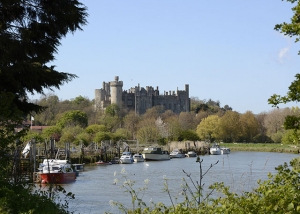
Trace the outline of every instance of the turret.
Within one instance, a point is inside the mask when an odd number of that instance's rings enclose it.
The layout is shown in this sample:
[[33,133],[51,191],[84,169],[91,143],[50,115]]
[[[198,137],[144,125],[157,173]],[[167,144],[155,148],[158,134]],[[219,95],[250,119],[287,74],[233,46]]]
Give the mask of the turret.
[[123,81],[119,81],[119,77],[117,75],[115,78],[115,81],[111,81],[110,83],[110,87],[111,91],[110,89],[111,99],[111,104],[116,104],[120,106],[122,103],[122,93]]

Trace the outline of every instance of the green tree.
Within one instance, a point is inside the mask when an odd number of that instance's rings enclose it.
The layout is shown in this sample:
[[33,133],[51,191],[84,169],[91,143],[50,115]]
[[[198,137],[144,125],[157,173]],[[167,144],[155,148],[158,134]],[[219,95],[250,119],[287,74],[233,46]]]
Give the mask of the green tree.
[[238,139],[241,135],[241,129],[240,116],[238,112],[232,111],[226,111],[223,117],[220,119],[218,132],[220,139],[222,139],[226,142],[234,142],[238,140]]
[[141,143],[156,143],[160,137],[158,129],[154,126],[145,126],[141,128],[140,128],[137,133],[137,140]]
[[[296,0],[285,0],[288,2],[292,3],[293,5],[292,9],[293,13],[293,15],[290,23],[283,22],[283,23],[275,25],[275,30],[276,30],[285,35],[291,37],[296,37],[294,42],[299,42],[300,38],[300,18],[299,20],[300,12],[300,1]],[[299,73],[295,75],[295,79],[288,88],[288,93],[284,96],[279,95],[275,94],[271,96],[268,100],[268,103],[272,105],[274,107],[278,107],[280,103],[281,104],[285,104],[291,102],[299,102],[300,100],[300,75]],[[293,116],[289,116],[286,120],[284,125],[286,130],[287,129],[293,129],[297,135],[297,129],[298,131],[300,128],[300,118],[294,115]],[[296,139],[300,137],[296,136]],[[297,53],[300,54],[300,51]]]
[[[0,207],[1,213],[69,213],[65,210],[69,205],[61,205],[54,200],[41,191],[31,188],[31,185],[24,185],[23,180],[15,173],[18,166],[13,163],[11,154],[16,154],[22,143],[19,139],[26,134],[26,126],[21,132],[15,133],[15,128],[22,125],[23,120],[27,115],[39,112],[44,109],[42,106],[31,102],[28,98],[27,94],[44,94],[45,89],[53,90],[53,88],[60,88],[61,85],[77,77],[76,75],[57,71],[54,65],[51,65],[61,40],[67,33],[79,30],[86,22],[87,13],[85,7],[76,0],[61,0],[57,1],[33,0],[24,1],[18,0],[5,0],[0,2],[0,117],[0,184],[1,188],[0,193]],[[66,193],[66,199],[71,195]],[[45,209],[36,209],[42,207]]]
[[78,110],[72,110],[65,113],[64,114],[59,120],[57,123],[57,126],[61,128],[68,127],[72,127],[79,126],[83,128],[87,127],[88,123],[88,119],[86,113],[82,112]]
[[196,133],[197,133],[199,137],[203,140],[209,140],[210,142],[214,141],[214,139],[218,137],[218,126],[220,118],[216,115],[211,115],[204,119],[203,119],[197,127]]
[[247,111],[246,113],[240,115],[240,121],[242,130],[242,134],[241,134],[244,140],[245,140],[248,142],[253,142],[254,137],[259,134],[259,129],[260,125],[259,122],[255,116],[251,111]]
[[119,128],[119,130],[118,128],[114,134],[113,132],[112,138],[113,136],[113,140],[118,141],[121,139],[130,139],[130,138],[132,135],[127,129],[123,128]]
[[168,130],[168,135],[169,141],[178,140],[181,132],[181,127],[178,120],[178,115],[175,115],[171,117],[165,119],[165,123],[167,124]]
[[100,119],[100,123],[105,126],[108,130],[108,131],[113,132],[118,128],[121,126],[121,119],[117,116],[113,116],[109,114],[104,114]]
[[35,125],[45,125],[49,126],[51,125],[55,125],[56,121],[56,116],[59,112],[60,101],[59,100],[58,96],[50,94],[43,96],[39,101],[38,99],[37,105],[43,106],[44,108],[43,112],[41,112],[38,114],[37,114],[34,116],[35,120]]
[[44,139],[41,133],[34,131],[30,130],[26,133],[27,134],[20,139],[24,142],[28,142],[32,140],[33,139],[35,139],[37,143],[38,142],[44,142]]
[[89,134],[85,132],[80,132],[82,133],[77,134],[75,139],[74,142],[75,144],[80,145],[82,143],[86,146],[88,146],[91,141],[92,143],[92,139],[93,139]]
[[77,136],[82,133],[83,133],[83,128],[79,126],[74,126],[70,127],[71,126],[64,128],[62,131],[62,135],[60,139],[60,143],[65,143],[67,142],[71,143],[76,142],[78,145],[78,143],[80,139],[77,139]]
[[110,140],[111,138],[111,136],[109,132],[97,132],[93,140],[95,142],[96,142],[100,143],[101,141]]
[[108,130],[104,125],[100,125],[94,124],[93,125],[89,125],[89,126],[85,128],[85,130],[88,134],[93,135],[97,133],[98,132],[107,132]]
[[29,102],[27,93],[35,93],[44,94],[44,89],[60,88],[61,85],[74,79],[76,75],[57,71],[53,65],[49,65],[55,58],[54,56],[57,52],[57,48],[60,44],[60,40],[68,33],[83,29],[81,27],[87,23],[86,18],[87,17],[86,8],[81,3],[76,0],[71,1],[67,0],[56,1],[32,0],[25,1],[17,0],[1,1],[0,6],[0,15],[1,13],[0,25],[0,92],[10,93],[14,94],[14,103],[17,108],[26,114],[33,112],[38,112],[42,110],[41,106]]
[[107,106],[105,110],[105,113],[108,115],[113,116],[111,117],[118,116],[119,116],[120,109],[118,105],[116,104],[112,104],[108,106]]
[[57,141],[59,141],[60,138],[62,133],[62,129],[60,127],[56,126],[52,126],[48,127],[42,130],[42,134],[44,138],[44,139],[48,139],[52,138],[56,140]]
[[136,133],[138,128],[138,124],[140,120],[140,117],[137,115],[136,115],[134,111],[129,112],[123,119],[124,127],[125,128],[131,133],[132,133],[131,139],[135,139]]
[[195,141],[199,140],[199,137],[197,133],[195,132],[197,131],[191,130],[184,130],[180,133],[179,140],[181,141],[185,140],[190,141]]

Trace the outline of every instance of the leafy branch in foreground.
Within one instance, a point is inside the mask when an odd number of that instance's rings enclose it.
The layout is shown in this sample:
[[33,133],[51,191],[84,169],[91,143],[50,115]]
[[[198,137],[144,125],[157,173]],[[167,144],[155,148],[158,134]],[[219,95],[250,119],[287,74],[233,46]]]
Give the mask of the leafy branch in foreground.
[[[200,173],[199,177],[199,181],[196,181],[196,184],[194,181],[191,177],[191,174],[186,172],[183,169],[183,171],[190,180],[193,186],[196,190],[196,196],[195,194],[185,180],[185,185],[186,185],[185,189],[189,191],[189,192],[194,200],[197,202],[198,206],[201,204],[201,199],[203,196],[203,190],[204,184],[202,184],[202,181],[204,177],[209,171],[212,167],[216,165],[220,161],[218,161],[215,163],[210,165],[208,169],[204,172],[202,166],[203,158],[202,161],[198,155],[197,158],[196,162],[200,163],[199,164],[199,173]],[[209,198],[209,197],[213,192],[213,190],[211,190],[206,196],[203,200],[205,200]],[[186,192],[185,190],[183,191]]]
[[[144,186],[138,189],[138,191],[136,191],[133,187],[135,183],[136,182],[128,178],[126,173],[125,168],[122,168],[121,173],[120,173],[122,177],[124,180],[123,184],[121,186],[122,189],[125,189],[125,192],[127,192],[130,194],[131,198],[132,210],[136,210],[136,204],[138,208],[138,210],[143,210],[141,209],[147,207],[146,203],[142,200],[144,193],[144,192],[147,188],[147,186],[150,181],[149,179],[144,180]],[[111,200],[110,203],[111,206],[116,206],[122,211],[129,214],[130,208],[128,212],[127,209],[123,204]],[[119,180],[117,178],[115,179],[114,180],[114,184],[118,184]],[[117,174],[117,172],[115,172],[114,175],[115,177]],[[142,193],[143,193],[141,197],[139,196],[141,192]]]
[[[136,181],[129,180],[127,176],[124,167],[120,173],[125,180],[121,187],[122,188],[131,195],[132,201],[132,209],[127,209],[124,204],[114,201],[110,201],[111,206],[116,206],[122,211],[127,214],[128,213],[179,213],[185,213],[181,211],[186,211],[186,213],[191,213],[193,211],[197,211],[197,213],[205,213],[204,209],[207,205],[201,201],[206,201],[213,194],[213,188],[203,199],[203,190],[204,184],[202,181],[204,177],[212,167],[216,165],[219,161],[215,163],[210,165],[208,169],[203,172],[202,164],[203,160],[198,156],[195,162],[199,163],[199,173],[200,171],[199,181],[194,181],[191,176],[191,174],[186,173],[183,169],[183,171],[190,180],[195,189],[194,191],[185,179],[184,180],[183,188],[182,190],[184,201],[180,203],[175,204],[171,195],[171,192],[169,188],[168,179],[165,174],[163,177],[164,181],[164,191],[167,193],[172,205],[169,207],[164,204],[160,202],[156,203],[151,202],[152,207],[147,207],[146,203],[142,199],[142,197],[139,197],[139,193],[142,192],[144,196],[149,181],[147,178],[145,181],[145,186],[135,191],[133,187]],[[117,178],[114,181],[115,185],[119,182]],[[191,198],[188,196],[191,195]],[[115,175],[117,174],[115,171]],[[136,205],[138,206],[136,209]]]

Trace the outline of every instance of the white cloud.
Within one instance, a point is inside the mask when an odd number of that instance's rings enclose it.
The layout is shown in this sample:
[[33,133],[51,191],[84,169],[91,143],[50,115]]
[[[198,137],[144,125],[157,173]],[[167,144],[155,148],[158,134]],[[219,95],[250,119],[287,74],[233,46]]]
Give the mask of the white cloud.
[[278,54],[278,59],[280,63],[283,63],[284,60],[287,56],[290,49],[290,47],[285,47],[281,49],[280,50]]

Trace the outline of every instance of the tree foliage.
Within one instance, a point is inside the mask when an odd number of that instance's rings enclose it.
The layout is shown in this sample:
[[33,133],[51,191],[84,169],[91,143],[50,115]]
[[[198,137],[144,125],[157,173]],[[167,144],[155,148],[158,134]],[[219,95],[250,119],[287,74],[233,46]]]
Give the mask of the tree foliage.
[[[280,24],[276,24],[274,29],[287,36],[292,37],[296,37],[294,42],[299,42],[300,38],[300,18],[299,20],[300,12],[300,1],[296,0],[286,0],[286,1],[294,4],[292,8],[293,14],[292,19],[291,17],[291,22],[289,23],[284,22]],[[271,96],[268,100],[269,104],[272,104],[272,106],[277,107],[281,104],[285,104],[291,102],[299,102],[300,100],[300,75],[299,73],[295,75],[295,79],[288,88],[288,93],[284,96],[279,95],[275,94]],[[285,128],[288,129],[294,129],[295,131],[299,129],[300,128],[300,124],[296,122],[299,119],[295,116],[289,116],[285,122]],[[297,53],[300,54],[300,52]]]
[[242,129],[241,131],[240,114],[234,111],[226,111],[226,112],[222,118],[220,119],[219,128],[219,137],[227,142],[227,141],[232,142],[236,142],[239,138],[241,135]]
[[[57,71],[52,63],[61,39],[70,32],[73,33],[77,30],[81,30],[86,23],[87,12],[85,6],[76,0],[29,0],[25,1],[21,0],[4,0],[0,2],[0,119],[0,213],[69,213],[66,209],[68,206],[57,203],[46,193],[31,188],[31,185],[24,185],[20,170],[16,160],[22,147],[21,138],[28,129],[23,123],[24,119],[30,114],[37,113],[46,108],[30,101],[27,94],[44,94],[44,89],[51,90],[55,88],[59,89],[61,85],[68,82],[77,77],[76,75]],[[14,132],[17,127],[24,129],[19,132]],[[60,193],[67,195],[64,190]]]
[[253,142],[254,137],[259,134],[259,124],[258,120],[255,116],[251,111],[247,111],[246,113],[242,114],[241,113],[240,120],[242,131],[242,136],[244,136],[244,140],[247,142]]
[[60,88],[61,85],[74,79],[76,75],[57,71],[53,65],[48,65],[55,59],[53,55],[57,53],[57,48],[60,44],[60,40],[68,33],[78,30],[82,30],[82,26],[87,23],[86,18],[87,17],[86,8],[81,3],[76,0],[56,0],[52,1],[40,0],[30,0],[26,1],[18,0],[11,0],[7,1],[1,1],[0,6],[0,92],[11,92],[14,96],[14,102],[17,107],[26,114],[33,112],[37,112],[41,110],[41,106],[28,102],[27,93],[35,94],[36,93],[43,94],[45,89]]
[[69,111],[64,114],[57,123],[57,126],[61,128],[68,127],[72,127],[79,126],[83,128],[87,127],[88,123],[88,118],[86,114],[87,113],[82,112],[78,110],[71,110],[73,111]]
[[219,122],[220,118],[216,115],[211,115],[204,119],[203,119],[197,127],[197,131],[196,132],[200,138],[200,139],[205,140],[209,140],[207,141],[213,142],[216,137],[217,139],[218,134],[218,130]]

